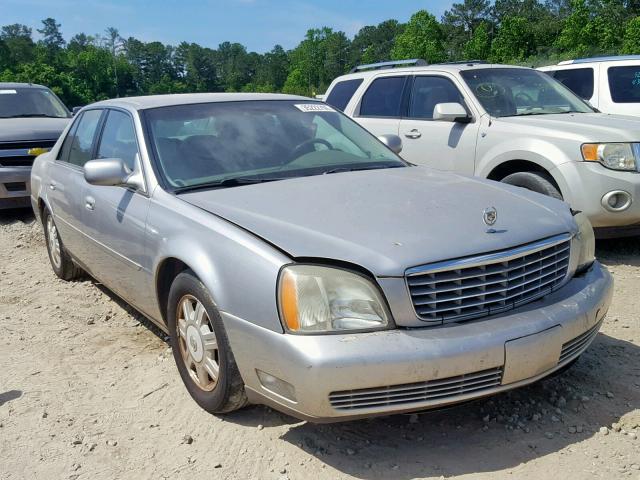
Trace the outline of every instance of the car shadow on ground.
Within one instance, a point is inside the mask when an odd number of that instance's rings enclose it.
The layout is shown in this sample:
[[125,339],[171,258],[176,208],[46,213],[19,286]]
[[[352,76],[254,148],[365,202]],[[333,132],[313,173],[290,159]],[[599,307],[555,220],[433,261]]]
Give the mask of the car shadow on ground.
[[640,237],[627,237],[618,239],[598,240],[596,243],[596,257],[605,265],[611,266],[616,265],[640,266]]
[[0,226],[8,225],[19,221],[23,222],[28,223],[34,220],[34,216],[33,211],[29,208],[22,208],[18,209],[12,209],[0,210]]
[[[422,413],[416,416],[402,415],[336,424],[318,425],[304,422],[289,429],[281,438],[293,444],[339,471],[363,479],[393,478],[404,479],[433,476],[450,476],[513,469],[523,463],[573,446],[594,435],[602,435],[599,428],[611,425],[640,404],[640,382],[633,370],[640,358],[640,347],[600,333],[592,346],[573,367],[557,375],[527,387],[443,410]],[[611,380],[614,370],[616,379]]]
[[4,392],[0,393],[0,406],[1,406],[13,400],[15,400],[21,397],[23,393],[22,391],[18,390],[11,390]]

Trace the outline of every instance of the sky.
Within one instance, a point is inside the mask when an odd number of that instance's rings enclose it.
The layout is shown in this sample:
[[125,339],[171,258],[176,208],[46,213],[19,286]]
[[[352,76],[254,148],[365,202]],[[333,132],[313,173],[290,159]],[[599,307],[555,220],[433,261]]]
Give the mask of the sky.
[[61,31],[66,40],[81,32],[93,35],[104,32],[107,27],[116,27],[124,38],[132,36],[143,41],[158,41],[174,45],[186,41],[214,48],[223,41],[243,43],[250,51],[262,53],[280,43],[286,50],[296,46],[309,28],[326,26],[343,31],[351,38],[362,26],[377,24],[391,17],[405,23],[416,10],[426,9],[438,18],[454,3],[449,0],[376,0],[370,1],[338,0],[182,0],[178,2],[165,0],[146,1],[138,0],[0,0],[0,25],[21,23],[33,28],[34,38],[39,36],[36,29],[41,27],[41,19],[52,17],[62,25]]

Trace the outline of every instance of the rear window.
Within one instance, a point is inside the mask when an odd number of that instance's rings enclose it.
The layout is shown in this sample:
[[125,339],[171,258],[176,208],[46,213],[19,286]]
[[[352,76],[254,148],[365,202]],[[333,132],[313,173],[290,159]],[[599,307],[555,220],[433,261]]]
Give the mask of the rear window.
[[339,110],[343,111],[351,99],[356,90],[362,83],[364,79],[353,79],[340,82],[336,84],[327,97],[326,102]]
[[401,101],[406,77],[383,77],[373,81],[364,95],[360,107],[360,116],[396,117],[400,116]]
[[640,102],[640,65],[635,66],[630,66],[610,67],[608,70],[608,77],[611,96],[614,103],[635,103]]
[[583,99],[588,100],[593,96],[594,88],[594,72],[593,68],[578,68],[574,69],[558,70],[554,72],[550,72],[555,79],[559,81]]

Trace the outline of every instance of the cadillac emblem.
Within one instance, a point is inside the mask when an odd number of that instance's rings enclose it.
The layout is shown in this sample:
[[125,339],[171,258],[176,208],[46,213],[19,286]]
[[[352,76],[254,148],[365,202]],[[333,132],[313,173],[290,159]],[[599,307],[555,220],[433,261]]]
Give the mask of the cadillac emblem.
[[483,210],[483,219],[484,223],[488,226],[491,226],[495,224],[497,220],[497,210],[493,207],[489,207]]

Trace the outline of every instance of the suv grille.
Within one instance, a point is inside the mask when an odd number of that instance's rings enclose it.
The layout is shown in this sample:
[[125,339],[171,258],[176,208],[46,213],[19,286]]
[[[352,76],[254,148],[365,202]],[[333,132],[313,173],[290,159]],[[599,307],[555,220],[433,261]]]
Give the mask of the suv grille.
[[571,238],[569,234],[564,234],[517,248],[476,257],[471,257],[412,268],[407,271],[407,283],[416,313],[421,319],[429,321],[444,321],[463,320],[490,315],[512,309],[546,295],[561,285],[567,276],[569,263]]
[[409,404],[434,400],[444,401],[453,397],[470,393],[476,393],[499,386],[502,379],[502,366],[491,369],[447,378],[415,383],[373,388],[333,392],[329,396],[330,404],[335,408],[341,410],[350,410],[402,404]]
[[45,148],[49,149],[54,146],[57,140],[42,140],[38,141],[12,142],[0,143],[0,166],[10,167],[15,166],[32,166],[35,156],[28,153],[29,149],[34,148]]

